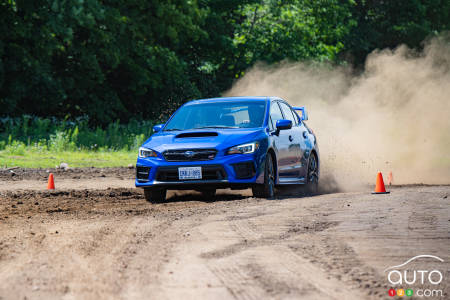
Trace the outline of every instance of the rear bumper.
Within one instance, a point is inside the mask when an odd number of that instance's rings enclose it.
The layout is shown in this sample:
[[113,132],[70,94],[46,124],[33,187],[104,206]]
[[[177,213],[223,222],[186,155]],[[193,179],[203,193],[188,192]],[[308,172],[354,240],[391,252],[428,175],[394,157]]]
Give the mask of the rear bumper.
[[[216,188],[246,188],[258,183],[264,183],[262,166],[265,158],[255,154],[237,154],[218,157],[212,160],[206,161],[170,162],[157,158],[138,158],[136,166],[137,174],[135,182],[135,186],[144,188],[149,187],[160,187],[170,189],[198,189],[203,187]],[[197,166],[202,167],[202,172],[205,179],[199,180],[178,180],[178,167],[192,167]],[[251,171],[245,172],[248,167],[251,167]]]

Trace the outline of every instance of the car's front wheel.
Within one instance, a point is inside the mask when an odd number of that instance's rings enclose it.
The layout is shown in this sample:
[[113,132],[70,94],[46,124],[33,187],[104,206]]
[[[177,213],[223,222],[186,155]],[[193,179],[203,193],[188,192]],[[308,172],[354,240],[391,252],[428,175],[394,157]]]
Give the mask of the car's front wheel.
[[259,184],[252,187],[253,196],[259,198],[273,198],[274,196],[275,182],[275,170],[272,155],[268,153],[267,156],[265,164],[264,173],[264,182],[263,184]]
[[144,189],[144,193],[145,199],[149,202],[153,203],[157,203],[164,202],[166,199],[166,189],[160,188],[146,188]]

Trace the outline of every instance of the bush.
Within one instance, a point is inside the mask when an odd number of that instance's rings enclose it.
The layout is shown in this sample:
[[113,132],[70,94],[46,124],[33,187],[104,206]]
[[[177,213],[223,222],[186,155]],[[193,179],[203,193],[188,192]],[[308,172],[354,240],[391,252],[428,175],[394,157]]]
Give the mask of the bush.
[[18,141],[14,141],[10,144],[6,145],[5,150],[5,152],[11,155],[18,155],[22,156],[25,154],[26,146],[23,142]]
[[70,141],[70,130],[69,133],[62,131],[58,131],[54,134],[50,135],[50,139],[48,143],[48,147],[50,151],[60,152],[68,150],[74,150],[77,148],[76,147],[75,143]]
[[27,147],[33,148],[34,151],[45,151],[49,150],[54,152],[84,150],[90,150],[95,151],[100,149],[119,150],[136,150],[152,133],[152,128],[155,122],[149,121],[141,121],[133,120],[126,124],[122,124],[118,121],[110,124],[105,128],[99,127],[91,128],[87,118],[79,118],[71,121],[46,118],[41,118],[29,116],[25,116],[21,118],[4,118],[0,119],[0,150],[6,150],[10,153],[20,153]]

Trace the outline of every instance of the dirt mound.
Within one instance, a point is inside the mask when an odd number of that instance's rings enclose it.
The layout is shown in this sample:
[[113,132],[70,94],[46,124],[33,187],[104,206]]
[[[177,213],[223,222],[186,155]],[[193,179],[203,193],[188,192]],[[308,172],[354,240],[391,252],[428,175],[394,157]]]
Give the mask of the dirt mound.
[[[57,213],[82,215],[85,214],[92,214],[99,210],[106,211],[110,208],[112,213],[124,205],[129,206],[138,205],[144,203],[142,191],[138,189],[128,189],[121,188],[117,189],[97,190],[80,190],[58,191],[12,191],[0,192],[0,219],[17,218],[29,218],[41,214],[53,214]],[[129,209],[122,212],[126,213]]]

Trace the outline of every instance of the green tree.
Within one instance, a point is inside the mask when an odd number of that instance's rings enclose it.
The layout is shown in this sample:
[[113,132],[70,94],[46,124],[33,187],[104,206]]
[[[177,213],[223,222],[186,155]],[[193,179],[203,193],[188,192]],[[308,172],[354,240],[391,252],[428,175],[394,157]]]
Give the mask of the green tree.
[[154,117],[159,115],[169,103],[176,104],[186,99],[201,96],[190,77],[189,63],[183,60],[183,52],[204,35],[199,25],[203,18],[195,1],[174,0],[170,1],[146,1],[136,0],[122,1],[74,0],[37,0],[7,1],[3,0],[1,4],[0,83],[0,103],[3,107],[2,114],[19,114],[28,113],[46,116],[56,116],[61,118],[65,116],[89,115],[94,122],[105,124],[117,118],[126,119],[132,117]]
[[403,0],[393,1],[369,0],[0,0],[0,116],[28,114],[61,119],[71,119],[81,116],[88,116],[91,124],[105,126],[118,119],[123,122],[133,119],[163,119],[183,102],[193,98],[218,96],[257,61],[272,63],[287,59],[295,61],[325,61],[340,62],[350,59],[361,66],[369,52],[377,48],[394,47],[403,42],[415,48],[428,36],[450,29],[450,2],[446,0]]
[[344,39],[345,47],[345,52],[349,53],[356,64],[362,64],[365,60],[366,56],[375,49],[393,48],[401,44],[405,44],[412,48],[416,48],[421,47],[421,43],[430,35],[435,35],[446,30],[450,30],[450,1],[446,0],[398,0],[394,1],[372,0],[359,0],[353,10],[353,15],[359,26],[353,27],[348,36]]
[[244,21],[235,33],[234,41],[239,50],[239,56],[243,58],[247,67],[260,60],[272,63],[286,59],[295,60],[307,60],[332,61],[336,59],[337,55],[344,46],[342,40],[356,24],[352,17],[351,10],[354,5],[354,1],[325,0],[321,1],[307,0],[292,0],[287,1],[265,0],[258,4],[246,5],[242,11]]

